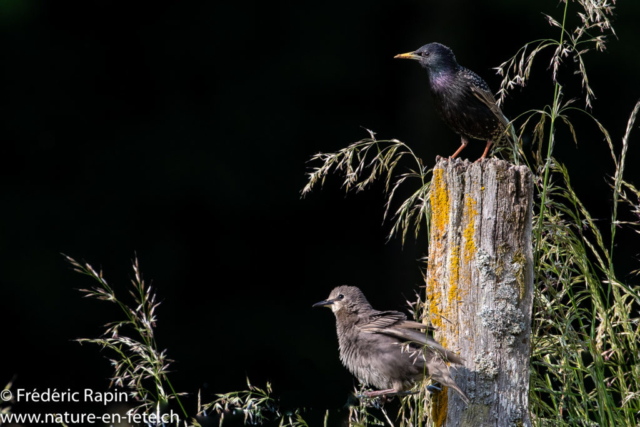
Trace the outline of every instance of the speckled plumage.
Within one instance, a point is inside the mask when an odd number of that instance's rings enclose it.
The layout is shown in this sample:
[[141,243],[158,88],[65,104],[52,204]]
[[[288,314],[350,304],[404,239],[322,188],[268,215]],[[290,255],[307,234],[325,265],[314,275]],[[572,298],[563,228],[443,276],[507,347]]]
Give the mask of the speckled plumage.
[[505,138],[516,138],[512,130],[505,131],[509,126],[509,122],[496,104],[496,100],[486,82],[474,72],[458,64],[452,51],[447,47],[438,43],[430,43],[413,52],[395,56],[399,58],[405,58],[417,60],[428,72],[431,93],[437,113],[440,117],[452,130],[461,135],[462,146],[452,157],[456,156],[466,145],[469,139],[475,139],[487,141],[487,147],[481,159],[485,157],[491,144],[496,143]]
[[[345,367],[363,383],[378,388],[381,392],[370,392],[369,395],[394,394],[410,390],[426,374],[436,381],[456,390],[466,402],[467,398],[455,383],[443,358],[453,363],[463,364],[463,359],[444,348],[424,332],[419,331],[427,329],[427,325],[407,320],[403,313],[395,311],[380,311],[373,309],[358,287],[340,286],[333,290],[328,299],[317,304],[330,307],[336,316],[337,332],[339,344],[340,358]],[[426,344],[425,352],[421,351]],[[404,352],[403,343],[407,347]]]

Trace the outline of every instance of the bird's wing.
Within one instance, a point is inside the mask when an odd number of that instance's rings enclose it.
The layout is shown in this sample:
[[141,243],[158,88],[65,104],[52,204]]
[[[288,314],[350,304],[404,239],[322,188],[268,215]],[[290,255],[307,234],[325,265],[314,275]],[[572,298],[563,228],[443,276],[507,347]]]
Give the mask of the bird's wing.
[[394,326],[390,327],[372,327],[368,326],[360,330],[369,333],[376,333],[383,334],[397,338],[402,341],[408,342],[412,342],[427,346],[430,349],[437,352],[446,360],[456,364],[463,365],[465,360],[454,353],[446,349],[438,343],[430,336],[425,333],[419,332],[415,330],[404,328],[399,328]]
[[409,329],[430,330],[434,331],[438,329],[430,325],[408,320],[405,320],[394,326],[398,328]]
[[450,371],[446,364],[442,360],[441,358],[434,357],[430,358],[427,358],[426,364],[428,372],[432,379],[442,384],[455,390],[466,403],[469,404],[469,399],[463,391],[458,386],[455,381],[451,376]]
[[406,321],[406,316],[404,313],[396,311],[373,311],[360,323],[356,326],[361,330],[391,327],[401,322]]
[[491,110],[505,128],[508,124],[508,122],[501,110],[497,105],[494,95],[488,90],[480,87],[476,85],[472,85],[471,90],[476,97]]
[[427,329],[432,330],[436,330],[432,326],[409,320],[406,319],[406,315],[404,313],[396,311],[374,311],[365,318],[362,323],[358,324],[358,329],[394,327],[405,329],[416,329],[423,330]]
[[505,136],[511,139],[515,142],[518,140],[512,125],[510,125],[509,121],[505,116],[498,105],[494,96],[488,87],[480,86],[473,84],[470,87],[472,92],[475,97],[488,107],[500,122],[504,130],[505,129],[510,129],[505,134]]

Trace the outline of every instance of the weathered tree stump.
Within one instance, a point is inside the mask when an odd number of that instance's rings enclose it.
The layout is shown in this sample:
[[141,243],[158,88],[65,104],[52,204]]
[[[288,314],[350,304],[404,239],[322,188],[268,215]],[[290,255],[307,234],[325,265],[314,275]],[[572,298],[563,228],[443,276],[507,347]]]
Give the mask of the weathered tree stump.
[[525,166],[515,166],[496,158],[479,163],[457,160],[439,160],[433,172],[431,198],[432,216],[426,292],[429,319],[438,330],[434,337],[447,348],[457,352],[466,360],[465,367],[452,368],[452,376],[472,401],[466,406],[457,394],[446,389],[434,396],[433,419],[436,426],[479,426],[512,427],[531,425],[528,408],[531,320],[533,297],[532,225],[533,185],[531,172]]

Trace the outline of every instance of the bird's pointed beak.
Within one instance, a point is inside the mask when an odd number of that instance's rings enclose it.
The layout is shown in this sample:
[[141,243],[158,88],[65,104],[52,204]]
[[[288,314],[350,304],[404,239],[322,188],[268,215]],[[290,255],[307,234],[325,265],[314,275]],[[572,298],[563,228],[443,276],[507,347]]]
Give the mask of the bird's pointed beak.
[[324,300],[326,301],[321,301],[317,303],[313,304],[312,308],[313,307],[326,307],[334,304],[334,300]]
[[418,60],[421,58],[413,52],[407,52],[409,53],[400,54],[393,57],[395,58],[404,59],[409,59]]

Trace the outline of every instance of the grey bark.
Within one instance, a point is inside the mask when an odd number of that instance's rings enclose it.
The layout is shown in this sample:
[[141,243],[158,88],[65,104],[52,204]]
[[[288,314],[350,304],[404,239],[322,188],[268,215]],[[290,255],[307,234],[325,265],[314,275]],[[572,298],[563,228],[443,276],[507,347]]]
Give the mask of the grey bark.
[[468,406],[450,389],[435,395],[432,416],[436,426],[471,426],[518,427],[531,425],[528,408],[531,338],[531,315],[533,299],[532,223],[533,176],[526,167],[513,165],[495,158],[479,163],[456,160],[440,160],[435,167],[431,190],[432,219],[427,277],[427,306],[431,323],[438,328],[434,337],[448,349],[457,352],[466,360],[465,366],[451,370],[455,381],[472,400]]

